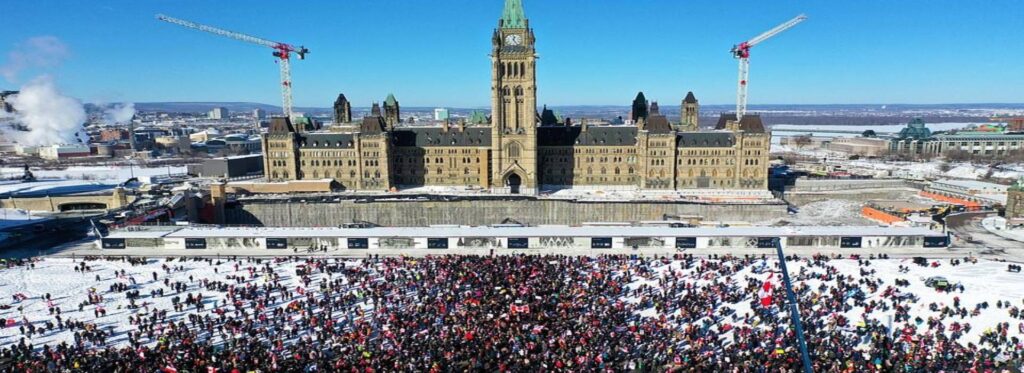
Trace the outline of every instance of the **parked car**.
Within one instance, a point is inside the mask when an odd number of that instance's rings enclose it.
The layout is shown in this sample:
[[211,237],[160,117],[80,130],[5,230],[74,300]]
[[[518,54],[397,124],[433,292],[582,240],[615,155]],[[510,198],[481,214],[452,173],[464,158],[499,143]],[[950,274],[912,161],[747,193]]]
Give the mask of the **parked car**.
[[945,277],[939,276],[934,276],[926,279],[925,281],[925,285],[936,289],[944,289],[949,287],[949,282]]

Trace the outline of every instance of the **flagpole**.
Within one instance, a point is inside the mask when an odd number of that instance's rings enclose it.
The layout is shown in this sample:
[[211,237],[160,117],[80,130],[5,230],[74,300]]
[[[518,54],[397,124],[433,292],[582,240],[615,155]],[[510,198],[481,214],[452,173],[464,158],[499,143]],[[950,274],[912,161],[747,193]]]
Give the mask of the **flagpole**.
[[784,285],[789,303],[791,321],[795,328],[804,368],[804,373],[813,373],[813,371],[806,344],[800,315],[795,295],[792,289],[792,286],[786,265],[786,260],[783,251],[780,238],[774,238],[776,248],[784,281]]

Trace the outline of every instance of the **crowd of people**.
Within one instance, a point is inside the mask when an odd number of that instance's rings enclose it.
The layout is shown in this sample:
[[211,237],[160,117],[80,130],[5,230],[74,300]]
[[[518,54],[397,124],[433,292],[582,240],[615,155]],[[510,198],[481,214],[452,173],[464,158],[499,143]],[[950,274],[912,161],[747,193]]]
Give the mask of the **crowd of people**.
[[[793,372],[802,370],[800,350],[779,278],[779,263],[771,258],[733,256],[653,258],[512,255],[508,256],[438,256],[422,258],[392,257],[360,259],[324,258],[259,258],[77,259],[74,270],[92,278],[106,260],[130,260],[131,267],[100,277],[79,311],[88,311],[107,298],[128,301],[127,333],[98,322],[100,313],[80,312],[76,318],[52,309],[45,319],[15,318],[7,321],[8,328],[19,328],[16,342],[0,346],[0,372],[264,372],[285,371],[324,372],[459,371],[492,372],[558,371]],[[908,290],[908,279],[886,280],[875,271],[875,260],[815,256],[787,258],[808,349],[815,372],[989,372],[1020,371],[1024,357],[1024,299],[999,299],[992,304],[928,303],[928,318],[911,313],[926,300]],[[1008,320],[968,341],[971,317],[983,312],[998,312]],[[73,339],[41,345],[32,342],[38,336],[73,330]],[[856,260],[857,274],[844,273],[835,266],[837,260]],[[51,302],[44,294],[10,302]],[[185,263],[214,268],[194,275]],[[157,306],[155,299],[171,298],[170,307]],[[895,315],[892,322],[883,322],[882,313]]]

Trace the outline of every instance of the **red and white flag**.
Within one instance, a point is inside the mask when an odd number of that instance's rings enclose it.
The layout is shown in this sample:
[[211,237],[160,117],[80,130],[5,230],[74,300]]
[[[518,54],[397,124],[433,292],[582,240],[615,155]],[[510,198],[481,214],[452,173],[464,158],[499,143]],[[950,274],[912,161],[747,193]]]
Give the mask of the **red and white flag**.
[[762,307],[769,307],[772,303],[772,289],[771,278],[774,274],[770,274],[767,280],[763,284],[761,289],[758,294]]

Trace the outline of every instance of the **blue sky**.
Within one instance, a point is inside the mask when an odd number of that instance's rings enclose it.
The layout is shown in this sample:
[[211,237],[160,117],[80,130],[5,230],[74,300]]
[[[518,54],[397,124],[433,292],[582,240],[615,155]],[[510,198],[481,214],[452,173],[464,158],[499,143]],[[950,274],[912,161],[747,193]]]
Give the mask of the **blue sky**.
[[[727,104],[735,102],[736,61],[728,53],[730,47],[802,12],[810,16],[806,22],[755,48],[751,60],[751,104],[908,103],[1024,103],[1024,3],[1017,1],[875,1],[524,0],[524,7],[538,38],[538,102],[551,105],[628,104],[639,89],[651,100],[676,103],[691,89],[704,104]],[[0,65],[17,45],[34,36],[55,36],[68,46],[70,54],[60,66],[23,70],[13,83],[0,78],[0,89],[14,88],[41,73],[52,74],[65,92],[87,101],[249,101],[280,104],[277,69],[269,50],[156,21],[152,15],[161,13],[308,47],[312,52],[307,60],[293,63],[295,103],[300,106],[328,106],[340,91],[361,107],[394,93],[403,106],[439,106],[472,107],[489,105],[489,38],[502,9],[502,0],[186,1],[6,1],[0,14]]]

